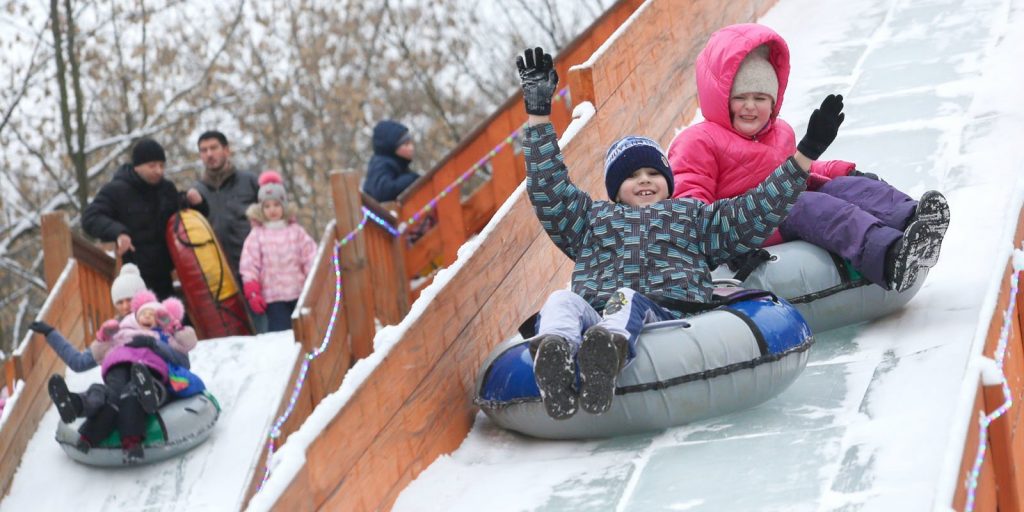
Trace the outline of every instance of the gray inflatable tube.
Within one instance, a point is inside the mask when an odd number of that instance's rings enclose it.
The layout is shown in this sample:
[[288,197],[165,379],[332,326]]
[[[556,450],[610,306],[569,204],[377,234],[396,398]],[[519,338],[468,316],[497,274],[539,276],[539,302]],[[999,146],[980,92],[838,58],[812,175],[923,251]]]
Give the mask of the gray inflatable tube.
[[731,303],[686,319],[648,324],[637,341],[637,356],[621,372],[611,410],[596,416],[581,410],[569,419],[555,420],[546,415],[534,377],[528,341],[507,341],[492,351],[478,375],[475,403],[501,427],[539,438],[566,439],[610,437],[659,430],[752,407],[774,397],[791,384],[805,368],[813,339],[810,328],[793,306],[765,292],[739,293]]
[[[165,405],[152,417],[144,445],[144,457],[140,464],[146,464],[172,458],[181,454],[200,444],[209,437],[219,416],[220,407],[213,395],[207,392],[190,397],[174,401]],[[87,465],[108,467],[126,465],[120,445],[113,436],[87,452],[81,451],[75,447],[79,437],[78,428],[84,419],[80,419],[70,424],[58,423],[56,439],[68,456],[77,461]]]
[[[878,318],[902,308],[920,289],[927,276],[928,269],[921,268],[915,286],[901,293],[886,290],[863,279],[850,270],[842,259],[815,245],[802,241],[793,241],[763,249],[771,256],[740,283],[743,287],[767,290],[785,299],[797,308],[815,333]],[[732,278],[733,273],[723,266],[713,271],[713,277],[717,280]]]

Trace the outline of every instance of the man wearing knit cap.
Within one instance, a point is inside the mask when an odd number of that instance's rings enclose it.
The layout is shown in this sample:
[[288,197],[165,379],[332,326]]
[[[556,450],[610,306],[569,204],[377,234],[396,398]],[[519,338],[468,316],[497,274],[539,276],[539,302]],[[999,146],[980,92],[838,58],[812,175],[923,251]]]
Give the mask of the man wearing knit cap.
[[243,244],[250,231],[250,223],[245,213],[249,205],[256,203],[259,186],[256,175],[251,172],[235,168],[231,159],[232,152],[227,138],[221,131],[211,130],[200,134],[197,145],[204,168],[200,177],[193,183],[193,187],[199,191],[209,206],[210,213],[208,217],[237,283],[241,283],[239,272],[239,262]]
[[131,154],[132,162],[119,167],[110,182],[103,186],[83,212],[82,225],[86,233],[105,242],[116,242],[118,255],[127,263],[135,264],[147,286],[162,299],[169,297],[173,291],[171,273],[173,266],[165,239],[165,232],[168,219],[181,208],[193,207],[206,216],[209,207],[195,188],[179,193],[174,185],[164,177],[166,157],[163,147],[154,140],[146,138],[139,141],[134,147]]

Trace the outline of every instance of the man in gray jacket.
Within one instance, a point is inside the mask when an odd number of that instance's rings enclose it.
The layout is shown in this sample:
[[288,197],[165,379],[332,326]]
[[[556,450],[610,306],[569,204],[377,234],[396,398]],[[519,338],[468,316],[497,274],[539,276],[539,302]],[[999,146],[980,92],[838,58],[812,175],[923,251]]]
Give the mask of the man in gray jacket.
[[215,129],[200,134],[198,141],[198,150],[204,166],[204,170],[194,186],[206,200],[210,211],[208,218],[220,243],[235,279],[239,286],[241,282],[238,269],[243,244],[250,231],[250,223],[245,213],[249,205],[257,202],[257,195],[259,188],[256,176],[251,172],[235,169],[231,161],[231,150],[225,135]]

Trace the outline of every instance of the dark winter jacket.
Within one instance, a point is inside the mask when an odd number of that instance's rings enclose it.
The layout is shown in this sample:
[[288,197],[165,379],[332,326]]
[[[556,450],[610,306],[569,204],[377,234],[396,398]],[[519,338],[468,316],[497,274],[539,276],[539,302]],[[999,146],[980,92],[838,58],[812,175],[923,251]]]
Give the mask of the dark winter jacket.
[[219,242],[224,251],[233,274],[238,278],[239,274],[239,262],[244,242],[250,231],[251,225],[246,215],[246,211],[249,205],[256,203],[259,186],[257,176],[249,171],[235,170],[216,188],[201,180],[196,180],[193,186],[202,194],[210,212],[208,218]]
[[[133,165],[125,164],[118,169],[110,182],[103,186],[83,212],[82,225],[87,234],[106,242],[115,241],[120,234],[128,233],[136,250],[125,252],[122,261],[136,264],[146,285],[163,299],[172,293],[171,272],[173,268],[165,237],[167,221],[174,213],[188,204],[184,194],[178,192],[174,184],[163,178],[156,186],[145,182],[134,170]],[[205,200],[194,208],[205,215],[209,212]]]
[[737,255],[758,248],[782,220],[806,186],[806,173],[788,159],[761,184],[740,197],[717,201],[709,205],[692,198],[667,199],[644,207],[594,200],[571,182],[559,148],[553,126],[547,123],[527,128],[523,148],[527,166],[527,189],[538,219],[554,243],[575,262],[571,284],[572,290],[598,311],[602,311],[612,293],[623,287],[630,288],[682,316],[681,304],[710,302],[713,289],[710,270]]
[[408,128],[398,122],[386,120],[380,122],[375,126],[372,139],[374,154],[369,161],[366,178],[362,189],[369,195],[380,202],[393,201],[420,176],[416,173],[409,170],[410,160],[399,157],[395,153],[400,145],[402,138],[409,132]]

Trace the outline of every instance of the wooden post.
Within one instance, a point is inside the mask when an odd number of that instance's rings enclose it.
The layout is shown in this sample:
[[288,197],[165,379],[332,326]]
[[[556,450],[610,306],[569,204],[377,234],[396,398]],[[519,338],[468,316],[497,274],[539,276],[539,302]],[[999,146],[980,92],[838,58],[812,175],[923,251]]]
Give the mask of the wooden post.
[[44,256],[44,275],[48,290],[52,290],[56,282],[72,255],[72,235],[66,220],[66,214],[62,212],[51,212],[43,215],[41,219],[41,228]]
[[[340,255],[343,288],[342,313],[348,321],[353,360],[364,358],[372,353],[372,344],[375,333],[375,311],[372,294],[371,279],[367,268],[366,243],[363,237],[358,235],[341,248]],[[351,170],[331,172],[332,193],[336,220],[336,235],[339,241],[346,235],[356,229],[363,216],[361,196],[359,189],[359,174]]]

